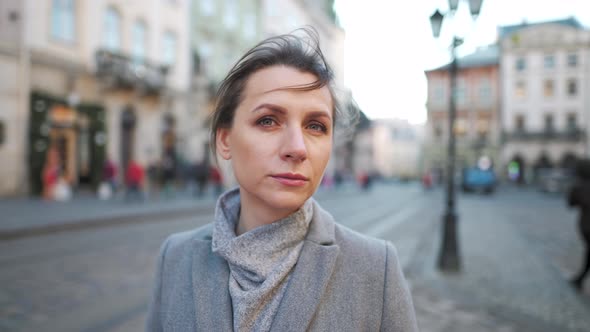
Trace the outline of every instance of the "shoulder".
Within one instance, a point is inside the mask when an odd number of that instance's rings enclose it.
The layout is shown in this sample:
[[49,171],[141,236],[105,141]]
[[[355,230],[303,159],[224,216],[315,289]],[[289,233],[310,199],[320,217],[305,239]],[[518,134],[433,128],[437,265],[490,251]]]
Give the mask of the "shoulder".
[[210,242],[213,225],[209,223],[198,228],[183,232],[175,233],[167,237],[160,249],[160,256],[167,261],[174,260],[194,252],[195,243]]
[[343,249],[348,251],[351,250],[365,256],[375,256],[385,258],[387,249],[388,246],[393,247],[393,245],[389,242],[362,234],[343,225],[336,223],[335,228],[335,233],[336,243]]
[[390,242],[365,235],[358,232],[336,222],[330,213],[323,209],[316,201],[312,226],[312,230],[313,236],[309,237],[319,242],[332,242],[339,247],[341,254],[346,260],[363,261],[372,264],[381,263],[385,263],[389,251],[395,255],[395,249]]

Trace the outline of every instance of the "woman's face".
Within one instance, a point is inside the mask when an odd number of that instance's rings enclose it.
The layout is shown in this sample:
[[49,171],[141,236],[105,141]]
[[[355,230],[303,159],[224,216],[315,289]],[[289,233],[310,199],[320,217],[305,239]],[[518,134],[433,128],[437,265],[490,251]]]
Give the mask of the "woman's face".
[[269,213],[273,216],[283,217],[297,210],[317,189],[331,154],[333,129],[333,103],[331,95],[327,87],[308,91],[300,91],[287,88],[312,83],[317,79],[313,74],[302,72],[294,68],[282,66],[272,66],[259,70],[250,76],[242,94],[242,100],[236,110],[231,129],[218,129],[217,136],[218,153],[226,160],[231,159],[235,175],[240,187],[240,194],[243,207],[259,209],[258,212]]

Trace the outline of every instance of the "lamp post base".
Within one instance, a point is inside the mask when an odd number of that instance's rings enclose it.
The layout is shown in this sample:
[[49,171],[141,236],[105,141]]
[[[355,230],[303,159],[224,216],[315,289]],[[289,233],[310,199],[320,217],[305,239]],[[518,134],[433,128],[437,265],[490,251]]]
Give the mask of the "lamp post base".
[[457,217],[455,213],[447,211],[443,217],[443,227],[444,227],[441,247],[438,260],[438,268],[443,271],[453,272],[457,272],[461,269],[457,238]]

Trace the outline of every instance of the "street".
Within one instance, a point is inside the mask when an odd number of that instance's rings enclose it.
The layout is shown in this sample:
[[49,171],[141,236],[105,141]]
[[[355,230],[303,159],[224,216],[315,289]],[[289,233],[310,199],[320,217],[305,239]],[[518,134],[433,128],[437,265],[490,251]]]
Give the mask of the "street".
[[[426,192],[416,184],[378,184],[366,193],[352,187],[337,191],[320,191],[316,199],[341,223],[362,233],[392,241],[396,247],[413,294],[419,326],[424,331],[590,331],[590,281],[582,293],[575,292],[567,282],[582,262],[583,247],[577,233],[577,215],[575,210],[568,209],[562,197],[519,188],[501,188],[495,195],[459,194],[458,202],[460,251],[462,258],[462,272],[455,274],[440,273],[435,267],[440,238],[439,230],[443,207],[443,191],[439,189]],[[0,241],[0,331],[142,331],[151,290],[156,258],[160,245],[168,234],[197,227],[212,221],[213,205],[191,217],[181,216],[83,229]]]

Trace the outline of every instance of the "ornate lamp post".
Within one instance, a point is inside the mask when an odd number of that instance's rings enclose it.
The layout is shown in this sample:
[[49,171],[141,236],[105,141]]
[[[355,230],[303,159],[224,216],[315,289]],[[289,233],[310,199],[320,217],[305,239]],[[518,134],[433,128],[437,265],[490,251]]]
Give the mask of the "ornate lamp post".
[[[451,53],[451,62],[449,67],[450,87],[449,110],[449,134],[447,164],[446,189],[446,208],[443,218],[443,227],[442,242],[438,260],[438,268],[444,271],[459,271],[461,266],[457,236],[457,223],[458,219],[455,209],[455,185],[454,181],[455,167],[455,133],[454,129],[456,114],[455,96],[457,71],[456,48],[462,44],[463,40],[453,35],[453,39],[450,47]],[[445,15],[437,9],[430,19],[433,35],[435,38],[439,38],[443,20]],[[474,20],[479,14],[483,0],[468,0],[471,14]],[[449,0],[450,17],[452,17],[458,8],[459,0]]]

